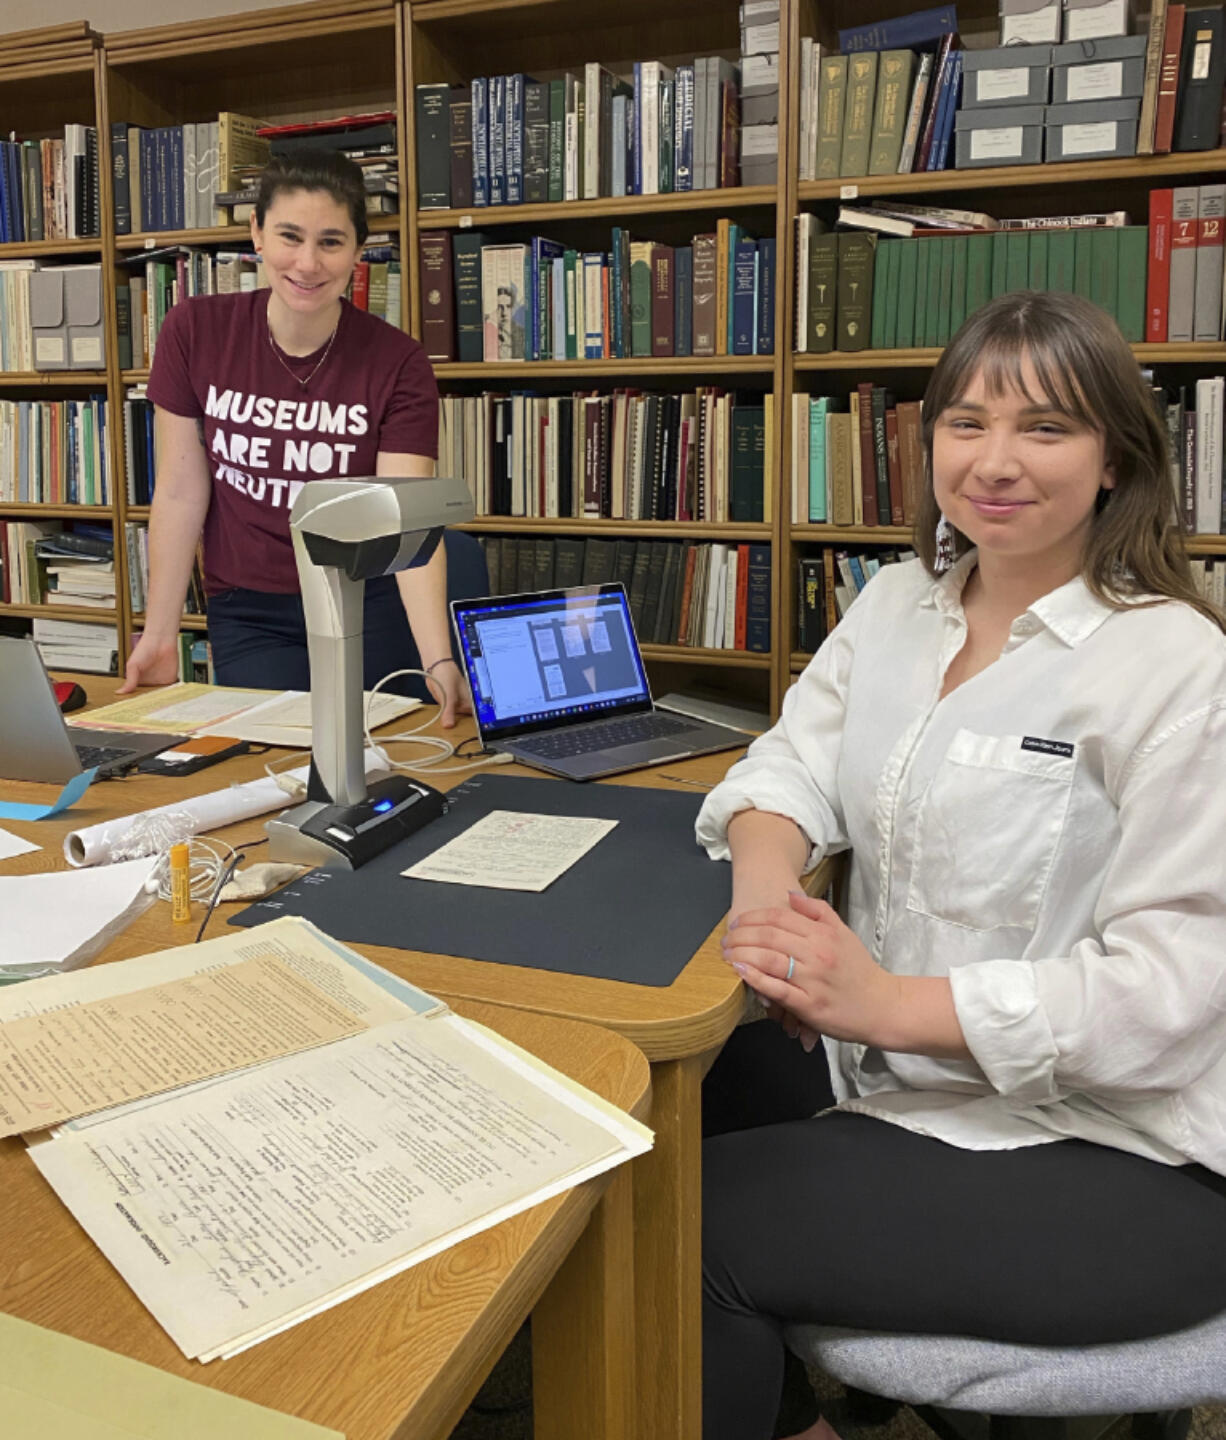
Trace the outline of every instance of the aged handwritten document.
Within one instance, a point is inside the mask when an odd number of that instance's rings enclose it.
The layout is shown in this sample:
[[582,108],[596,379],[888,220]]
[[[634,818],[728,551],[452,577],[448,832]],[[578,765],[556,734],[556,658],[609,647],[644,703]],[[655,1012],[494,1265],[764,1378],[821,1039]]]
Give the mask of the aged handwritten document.
[[580,1086],[295,917],[284,917],[252,931],[20,987],[22,994],[0,992],[0,1030],[32,1021],[74,1023],[86,1035],[92,1006],[139,999],[151,987],[259,974],[312,992],[296,1034],[341,1012],[367,1028],[328,1043],[86,1116],[33,1144],[29,1155],[75,1217],[189,1359],[230,1356],[468,1237],[651,1148],[651,1131]]
[[456,1016],[405,1020],[244,1073],[38,1146],[30,1152],[44,1177],[186,1355],[206,1360],[236,1352],[648,1147],[647,1133],[637,1123],[608,1113],[478,1042]]
[[616,827],[618,821],[591,817],[566,817],[495,810],[403,873],[406,877],[493,888],[542,892]]
[[208,972],[110,998],[0,1024],[0,1136],[35,1130],[75,1117],[339,1039],[363,1029],[365,1023],[270,954]]

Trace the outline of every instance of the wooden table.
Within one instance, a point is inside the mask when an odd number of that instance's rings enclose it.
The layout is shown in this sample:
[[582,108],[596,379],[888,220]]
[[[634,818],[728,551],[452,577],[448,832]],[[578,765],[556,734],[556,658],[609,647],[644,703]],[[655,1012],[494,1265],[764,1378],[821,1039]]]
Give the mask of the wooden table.
[[[607,1431],[622,1424],[633,1394],[631,1232],[631,1168],[624,1166],[525,1212],[229,1360],[204,1365],[186,1359],[82,1230],[37,1171],[19,1139],[0,1140],[0,1307],[8,1313],[266,1406],[340,1431],[350,1440],[445,1440],[496,1359],[533,1307],[552,1324],[573,1326],[563,1354],[544,1353],[557,1372],[537,1376],[544,1433],[560,1437],[587,1433],[574,1418],[604,1409]],[[622,1038],[593,1026],[460,1001],[455,1010],[484,1023],[625,1110],[649,1119],[649,1070],[644,1056]],[[609,1324],[608,1335],[593,1334],[594,1324]]]
[[[431,993],[609,1027],[632,1042],[651,1062],[653,1151],[633,1166],[636,1385],[639,1399],[637,1433],[642,1440],[697,1440],[701,1432],[701,1168],[700,1093],[701,1079],[742,1012],[742,984],[722,959],[717,927],[670,987],[650,987],[381,947],[359,946],[363,953]],[[47,852],[0,863],[0,872],[40,870],[58,862],[63,834],[112,814],[133,812],[180,794],[203,793],[260,774],[264,758],[244,757],[175,781],[145,776],[93,787],[66,819],[37,822],[36,828],[1,822],[48,845]],[[616,776],[613,783],[675,789],[693,793],[716,782],[740,752],[729,752]],[[144,953],[180,941],[166,905],[159,905],[132,925],[103,952],[106,960]],[[231,843],[263,837],[262,817],[216,833]],[[51,787],[0,783],[0,796],[13,799],[46,799]],[[85,683],[91,704],[107,703],[117,682],[91,677]],[[534,1316],[534,1337],[547,1348],[554,1319],[547,1304]],[[606,1433],[590,1414],[566,1434],[599,1440]],[[424,777],[443,789],[481,771]],[[473,734],[472,721],[463,721],[448,739]],[[517,766],[500,768],[498,773],[538,774]],[[217,933],[224,924],[225,908],[208,933]]]

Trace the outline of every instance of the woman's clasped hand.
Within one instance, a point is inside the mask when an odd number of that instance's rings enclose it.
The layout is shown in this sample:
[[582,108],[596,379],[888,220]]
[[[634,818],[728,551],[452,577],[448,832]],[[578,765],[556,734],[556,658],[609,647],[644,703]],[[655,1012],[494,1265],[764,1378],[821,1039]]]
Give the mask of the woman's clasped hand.
[[897,1050],[902,1029],[901,1012],[905,1002],[904,977],[890,974],[875,962],[864,945],[826,901],[791,891],[787,907],[749,911],[733,918],[722,942],[725,958],[754,992],[779,1010],[785,1028],[811,1050],[818,1034]]

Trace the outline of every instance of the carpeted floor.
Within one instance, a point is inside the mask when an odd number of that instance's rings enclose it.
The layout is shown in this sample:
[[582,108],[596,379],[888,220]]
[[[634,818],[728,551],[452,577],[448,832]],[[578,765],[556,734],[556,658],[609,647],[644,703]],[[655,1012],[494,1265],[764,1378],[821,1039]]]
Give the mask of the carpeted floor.
[[[500,1360],[474,1403],[453,1432],[451,1440],[532,1440],[530,1338],[525,1326]],[[848,1417],[841,1387],[825,1376],[810,1375],[823,1411],[844,1440],[934,1440],[934,1434],[909,1407],[902,1406],[887,1423],[875,1425],[854,1422]],[[1226,1440],[1226,1406],[1209,1406],[1196,1409],[1189,1440]],[[1102,1440],[1129,1440],[1129,1421],[1124,1417]]]

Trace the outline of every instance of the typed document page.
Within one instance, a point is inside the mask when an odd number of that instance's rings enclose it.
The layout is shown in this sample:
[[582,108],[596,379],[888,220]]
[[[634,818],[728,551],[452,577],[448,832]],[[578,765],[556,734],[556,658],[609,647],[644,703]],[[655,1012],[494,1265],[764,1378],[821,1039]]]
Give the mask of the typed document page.
[[610,1117],[489,1042],[449,1015],[399,1021],[116,1117],[36,1146],[30,1156],[76,1218],[187,1356],[205,1359],[232,1354],[650,1146],[650,1133],[626,1116]]

